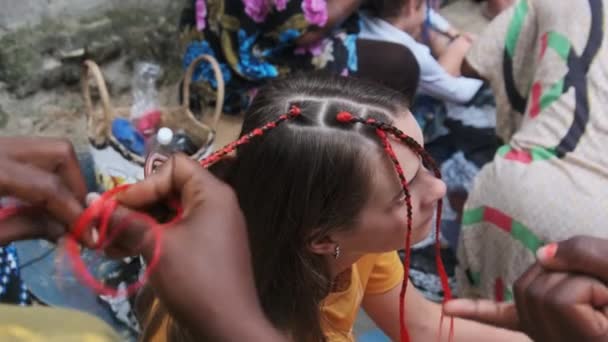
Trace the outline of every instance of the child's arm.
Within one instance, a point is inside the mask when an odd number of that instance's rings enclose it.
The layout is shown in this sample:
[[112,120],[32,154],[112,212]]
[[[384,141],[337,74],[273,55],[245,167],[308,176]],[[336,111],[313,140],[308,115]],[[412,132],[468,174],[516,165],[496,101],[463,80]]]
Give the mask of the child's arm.
[[461,70],[464,59],[472,44],[472,40],[464,35],[458,37],[447,46],[441,55],[438,56],[438,61],[441,66],[450,74],[457,77],[461,75]]
[[[425,299],[422,295],[410,282],[406,293],[405,304],[405,321],[412,341],[433,341],[437,339],[441,312],[441,306]],[[394,341],[399,341],[399,312],[398,308],[400,287],[399,285],[386,293],[378,295],[369,295],[364,297],[363,306],[366,312],[383,331]],[[454,319],[454,340],[465,342],[485,342],[489,340],[496,342],[510,342],[531,341],[527,336],[521,333],[497,328],[471,321],[460,319]],[[449,336],[450,319],[445,316],[442,331],[442,336]]]
[[447,35],[447,36],[454,37],[460,34],[459,30],[453,27],[450,22],[438,13],[438,12],[433,9],[429,10],[429,20],[431,25],[433,29]]

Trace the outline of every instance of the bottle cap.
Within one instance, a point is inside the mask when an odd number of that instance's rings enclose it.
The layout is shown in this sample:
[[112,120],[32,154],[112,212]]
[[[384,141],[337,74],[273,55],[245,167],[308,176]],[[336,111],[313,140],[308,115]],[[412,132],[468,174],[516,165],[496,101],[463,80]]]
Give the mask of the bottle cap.
[[157,135],[157,140],[159,144],[164,145],[168,145],[172,142],[173,138],[173,131],[167,127],[163,127],[158,130]]

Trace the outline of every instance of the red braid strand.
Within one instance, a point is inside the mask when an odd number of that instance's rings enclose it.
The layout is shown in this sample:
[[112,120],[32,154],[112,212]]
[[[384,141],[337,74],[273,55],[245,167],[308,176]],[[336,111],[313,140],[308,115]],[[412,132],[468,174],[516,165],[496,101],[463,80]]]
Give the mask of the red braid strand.
[[[407,188],[407,184],[403,175],[403,171],[386,136],[377,132],[386,132],[397,138],[416,153],[422,159],[423,163],[431,169],[436,177],[441,179],[441,174],[434,161],[422,147],[419,143],[394,126],[378,121],[372,118],[366,120],[362,118],[354,116],[350,113],[346,112],[340,112],[336,117],[337,121],[344,123],[359,123],[374,127],[383,144],[384,148],[394,165],[403,187],[408,207],[408,229],[405,246],[406,254],[404,265],[405,277],[400,295],[400,319],[401,341],[409,341],[409,336],[406,329],[404,319],[404,299],[408,282],[411,251],[410,241],[411,227],[411,199]],[[438,273],[444,293],[444,303],[450,300],[452,296],[447,274],[441,256],[440,234],[442,210],[442,199],[439,199],[437,204],[436,213],[435,236],[435,257]],[[449,340],[453,341],[453,334],[454,326],[453,318],[450,318],[450,325]],[[440,321],[439,340],[441,337],[444,316],[442,311]]]
[[201,161],[201,165],[206,168],[212,165],[225,156],[231,153],[240,146],[248,143],[253,138],[257,136],[261,136],[270,130],[275,128],[282,123],[286,121],[297,117],[301,115],[301,110],[297,105],[292,105],[288,113],[280,116],[277,120],[270,122],[259,128],[255,129],[249,133],[244,135],[237,140],[227,145],[214,153],[207,158]]
[[405,243],[406,249],[406,255],[403,266],[405,275],[402,284],[399,303],[400,327],[401,342],[409,342],[410,340],[409,334],[406,326],[405,325],[405,298],[406,290],[408,285],[411,253],[411,244],[412,222],[412,209],[411,196],[408,189],[408,184],[400,164],[388,139],[385,132],[380,129],[376,129],[376,133],[381,140],[385,150],[392,162],[398,175],[405,195],[407,211],[407,230]]
[[[435,258],[437,270],[444,293],[444,297],[443,304],[452,299],[452,294],[447,275],[441,256],[440,234],[443,200],[439,199],[437,204],[436,213],[435,236]],[[424,164],[431,169],[437,178],[441,178],[441,173],[435,162],[421,146],[412,138],[394,126],[383,124],[383,127],[393,135],[398,138],[413,149],[422,159]],[[449,340],[452,341],[454,334],[454,322],[453,318],[450,318]],[[441,336],[444,317],[442,310],[440,318],[440,330],[439,339]]]

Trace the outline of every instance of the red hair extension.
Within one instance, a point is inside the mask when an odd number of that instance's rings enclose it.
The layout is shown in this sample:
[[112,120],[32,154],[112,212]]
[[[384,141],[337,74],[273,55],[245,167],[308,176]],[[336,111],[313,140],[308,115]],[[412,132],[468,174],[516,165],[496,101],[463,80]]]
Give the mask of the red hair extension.
[[259,128],[257,128],[247,134],[243,135],[237,140],[227,145],[201,161],[201,165],[206,168],[212,165],[228,154],[234,151],[238,147],[247,143],[253,138],[257,136],[261,136],[270,130],[276,127],[285,121],[292,119],[301,115],[301,109],[295,105],[291,105],[289,112],[286,114],[281,115],[274,121],[270,122]]
[[[406,257],[404,263],[404,267],[405,275],[400,295],[400,319],[401,341],[409,341],[409,337],[404,320],[404,300],[408,282],[411,250],[410,242],[411,230],[411,198],[407,187],[407,183],[401,166],[397,159],[385,132],[389,133],[400,140],[421,157],[424,164],[431,168],[434,174],[437,178],[441,179],[441,174],[433,160],[420,145],[412,138],[393,126],[376,120],[372,118],[366,120],[362,118],[354,116],[347,112],[340,112],[336,117],[337,121],[344,123],[359,123],[374,127],[383,144],[384,148],[394,165],[401,182],[406,198],[408,214],[408,229],[406,237]],[[442,199],[438,199],[436,211],[435,242],[435,254],[437,269],[444,292],[444,303],[450,300],[452,296],[447,274],[441,258],[441,249],[439,236],[440,231],[442,208]],[[453,320],[451,317],[450,322],[450,327],[449,340],[453,340]],[[442,311],[440,321],[439,340],[441,336],[444,316]]]
[[[97,293],[105,295],[114,296],[122,295],[130,296],[137,292],[145,283],[146,280],[155,269],[160,259],[161,254],[162,232],[164,225],[160,225],[153,219],[146,215],[138,213],[132,213],[123,219],[113,233],[111,240],[106,237],[111,218],[118,204],[113,198],[118,193],[127,189],[129,185],[123,185],[106,192],[99,199],[92,203],[78,219],[71,234],[66,239],[65,248],[74,268],[74,272],[78,279]],[[99,241],[94,248],[96,250],[101,250],[105,247],[123,230],[127,228],[129,223],[136,219],[146,223],[153,232],[154,236],[154,248],[153,255],[142,277],[135,282],[128,285],[127,289],[123,292],[119,291],[115,288],[110,287],[97,280],[88,270],[86,265],[80,255],[79,245],[77,241],[81,239],[84,233],[98,217],[100,218],[99,233]]]
[[400,334],[402,342],[410,341],[409,333],[405,324],[405,295],[408,284],[408,278],[410,266],[411,249],[412,215],[412,209],[411,196],[408,189],[408,184],[402,168],[384,131],[380,129],[376,129],[376,133],[381,140],[386,152],[393,164],[400,180],[405,195],[407,211],[407,230],[405,243],[406,249],[406,256],[404,262],[404,271],[405,275],[402,284],[400,295],[399,307],[400,321]]

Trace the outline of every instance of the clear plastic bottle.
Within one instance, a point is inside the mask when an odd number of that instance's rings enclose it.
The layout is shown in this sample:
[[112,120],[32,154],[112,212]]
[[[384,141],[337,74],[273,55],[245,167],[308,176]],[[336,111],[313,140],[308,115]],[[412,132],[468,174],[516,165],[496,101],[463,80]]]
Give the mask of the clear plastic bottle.
[[144,170],[144,174],[146,177],[152,174],[165,162],[166,162],[175,151],[173,144],[174,135],[172,130],[166,127],[161,127],[158,131],[155,137],[151,140],[147,150]]
[[148,114],[158,109],[158,104],[157,100],[158,96],[158,92],[156,88],[156,83],[162,74],[162,69],[159,65],[151,63],[144,62],[142,63],[137,63],[135,67],[135,74],[132,81],[133,104],[131,108],[131,113],[130,118],[134,123]]

